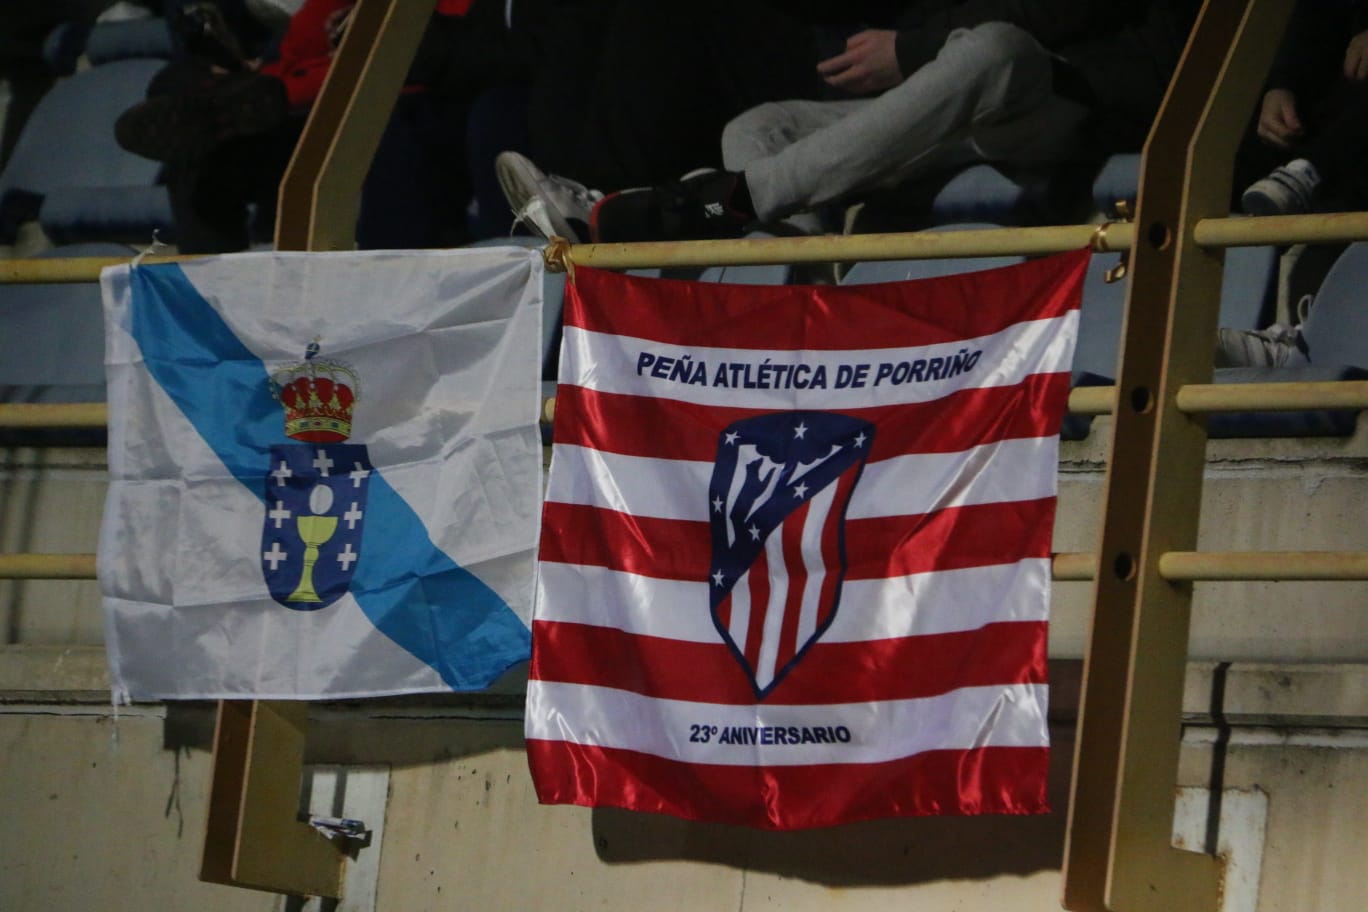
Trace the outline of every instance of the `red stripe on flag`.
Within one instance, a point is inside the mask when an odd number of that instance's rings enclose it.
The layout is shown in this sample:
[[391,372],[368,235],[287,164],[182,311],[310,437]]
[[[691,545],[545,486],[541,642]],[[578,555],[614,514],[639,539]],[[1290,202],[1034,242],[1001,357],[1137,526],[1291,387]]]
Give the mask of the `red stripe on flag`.
[[[815,642],[765,699],[765,705],[831,705],[932,697],[965,687],[1046,683],[1047,623],[1040,621],[994,623],[969,631],[855,642]],[[699,643],[631,634],[615,628],[536,620],[532,626],[537,647],[529,674],[536,680],[615,688],[654,698],[726,705],[755,705],[756,696],[745,670],[721,639],[716,643]]]
[[1056,498],[1051,498],[973,505],[918,515],[848,520],[846,524],[848,579],[868,579],[1013,562],[1026,558],[1048,557],[1050,553]]
[[540,802],[617,807],[776,830],[808,828],[882,817],[941,814],[1048,814],[1049,748],[985,748],[963,751],[931,751],[894,761],[873,764],[751,767],[692,764],[630,751],[529,738],[526,751]]
[[[931,402],[876,408],[844,410],[844,414],[873,423],[876,429],[870,462],[918,452],[931,453],[959,452],[974,446],[1004,440],[1057,435],[1066,406],[1070,379],[1067,373],[1033,374],[1019,385],[963,390]],[[562,383],[558,388],[554,429],[555,443],[577,445],[625,455],[712,462],[722,430],[734,422],[769,412],[764,410],[721,407],[595,391]]]
[[[585,267],[566,288],[564,325],[677,345],[769,350],[841,350],[940,344],[991,334],[1021,321],[1059,316],[1078,306],[1090,253],[1084,250],[1050,256],[1001,269],[916,281],[870,285],[812,286],[797,294],[792,286],[741,286],[631,277]],[[612,307],[585,308],[584,300],[613,301]]]
[[[917,515],[846,520],[845,527],[848,579],[876,579],[922,572],[998,564],[1049,556],[1056,499],[1051,498],[972,505]],[[544,505],[540,559],[544,561],[599,566],[656,578],[704,582],[711,573],[711,537],[707,522],[640,517],[592,506],[549,502]]]

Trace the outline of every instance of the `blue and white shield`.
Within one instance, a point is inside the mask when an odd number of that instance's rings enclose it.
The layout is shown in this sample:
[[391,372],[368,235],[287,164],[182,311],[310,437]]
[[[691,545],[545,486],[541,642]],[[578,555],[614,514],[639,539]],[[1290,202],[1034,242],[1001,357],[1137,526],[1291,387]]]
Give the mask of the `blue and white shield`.
[[372,471],[366,446],[351,444],[288,444],[271,446],[271,468],[264,478],[266,511],[262,540],[262,568],[271,596],[285,607],[297,610],[316,610],[328,606],[347,591],[359,560],[369,478]]
[[712,551],[709,586],[711,612],[717,629],[749,676],[758,699],[768,695],[830,625],[837,611],[846,572],[845,523],[847,508],[873,442],[874,426],[869,422],[836,413],[798,411],[769,414],[735,422],[721,433],[709,492]]

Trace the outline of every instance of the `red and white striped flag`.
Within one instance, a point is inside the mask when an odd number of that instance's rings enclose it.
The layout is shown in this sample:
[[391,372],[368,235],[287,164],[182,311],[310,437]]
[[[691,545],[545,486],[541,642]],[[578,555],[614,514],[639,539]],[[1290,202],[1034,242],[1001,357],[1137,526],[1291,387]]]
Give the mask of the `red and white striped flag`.
[[1086,250],[996,270],[922,281],[843,287],[756,287],[641,279],[581,268],[568,286],[552,465],[544,513],[526,723],[528,758],[542,802],[615,806],[774,829],[797,829],[883,816],[1047,812],[1046,645],[1059,425],[1065,410]]

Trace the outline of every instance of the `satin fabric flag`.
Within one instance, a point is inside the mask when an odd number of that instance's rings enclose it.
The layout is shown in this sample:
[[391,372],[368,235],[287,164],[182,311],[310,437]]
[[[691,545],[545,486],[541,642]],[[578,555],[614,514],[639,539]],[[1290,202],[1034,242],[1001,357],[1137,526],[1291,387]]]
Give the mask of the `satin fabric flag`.
[[1065,411],[1086,250],[996,270],[920,281],[843,287],[755,287],[644,279],[580,268],[568,286],[551,469],[543,520],[526,723],[529,763],[541,802],[627,808],[772,829],[799,829],[885,816],[1048,812],[1047,631],[1059,428]]
[[450,252],[242,254],[171,264],[116,267],[102,273],[107,325],[110,484],[98,554],[114,698],[339,698],[483,688],[530,653],[529,619],[542,485],[539,415],[542,260],[537,250],[493,248]]

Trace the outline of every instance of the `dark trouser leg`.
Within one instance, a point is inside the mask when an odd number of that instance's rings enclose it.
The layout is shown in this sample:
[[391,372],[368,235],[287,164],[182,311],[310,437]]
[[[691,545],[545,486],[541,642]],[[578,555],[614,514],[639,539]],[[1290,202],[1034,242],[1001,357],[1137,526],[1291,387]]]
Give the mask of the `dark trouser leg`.
[[1311,137],[1298,151],[1299,156],[1309,160],[1317,169],[1330,192],[1348,194],[1361,201],[1368,184],[1368,84],[1342,82],[1327,103],[1316,111]]
[[722,128],[734,115],[765,101],[817,97],[823,87],[814,70],[818,56],[811,27],[755,0],[708,0],[686,5],[625,0],[618,4],[597,59],[587,107],[549,112],[546,81],[562,75],[552,70],[534,86],[531,117],[534,157],[545,170],[563,174],[605,191],[663,182],[699,166],[721,166],[720,137]]
[[356,236],[359,249],[416,249],[458,245],[465,240],[464,213],[469,197],[469,184],[466,178],[463,143],[466,114],[465,103],[421,93],[399,97],[379,144],[363,186]]
[[252,243],[271,241],[278,187],[302,127],[302,120],[291,120],[270,132],[226,141],[201,160],[168,164],[164,173],[175,221],[177,248],[184,253],[217,253],[244,250]]

